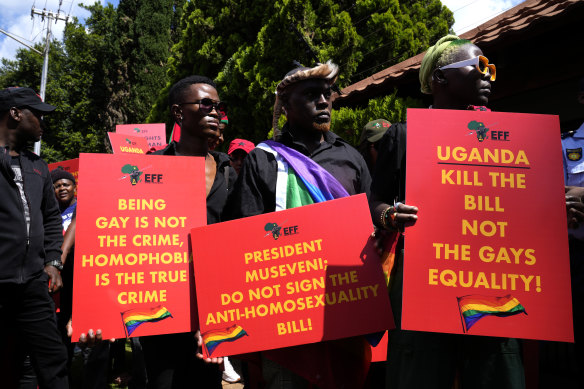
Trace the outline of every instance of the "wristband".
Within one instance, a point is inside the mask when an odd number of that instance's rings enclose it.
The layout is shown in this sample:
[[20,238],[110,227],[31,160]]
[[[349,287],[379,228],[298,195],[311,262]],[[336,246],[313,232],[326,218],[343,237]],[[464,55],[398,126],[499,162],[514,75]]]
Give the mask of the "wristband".
[[60,271],[64,270],[63,269],[63,262],[62,264],[61,260],[53,260],[51,261],[46,263],[45,266],[52,266],[56,268]]

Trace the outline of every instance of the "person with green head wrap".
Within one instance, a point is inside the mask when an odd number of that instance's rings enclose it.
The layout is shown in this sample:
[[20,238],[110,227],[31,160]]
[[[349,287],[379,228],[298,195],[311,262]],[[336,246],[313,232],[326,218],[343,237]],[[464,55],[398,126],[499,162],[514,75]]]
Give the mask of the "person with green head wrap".
[[[402,295],[404,254],[402,234],[397,243],[395,264],[391,272],[390,295],[397,329],[389,331],[386,388],[397,389],[423,388],[452,389],[458,376],[458,388],[472,388],[521,389],[526,387],[519,343],[514,339],[447,334],[401,330]],[[495,66],[490,63],[477,46],[454,35],[447,35],[427,50],[422,62],[419,76],[422,92],[433,95],[433,109],[474,109],[485,110],[491,90],[491,82],[495,80]],[[384,135],[379,146],[379,154],[373,177],[370,202],[374,222],[380,231],[397,232],[414,226],[417,220],[418,207],[401,203],[405,198],[406,136],[406,123],[395,123]]]
[[460,46],[471,43],[470,41],[461,39],[455,35],[448,35],[443,37],[433,46],[428,49],[425,55],[420,68],[419,77],[421,85],[421,91],[426,94],[432,94],[432,90],[431,86],[433,70],[452,62],[450,60],[453,54]]

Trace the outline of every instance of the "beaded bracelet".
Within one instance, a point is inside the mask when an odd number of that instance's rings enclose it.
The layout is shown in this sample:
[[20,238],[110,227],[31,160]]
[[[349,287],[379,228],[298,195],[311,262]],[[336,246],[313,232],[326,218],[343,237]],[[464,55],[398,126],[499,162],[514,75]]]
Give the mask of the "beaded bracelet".
[[[395,230],[396,228],[395,223],[396,211],[394,206],[388,206],[381,214],[381,220],[382,226],[386,229],[391,230]],[[388,218],[392,222],[388,223]]]

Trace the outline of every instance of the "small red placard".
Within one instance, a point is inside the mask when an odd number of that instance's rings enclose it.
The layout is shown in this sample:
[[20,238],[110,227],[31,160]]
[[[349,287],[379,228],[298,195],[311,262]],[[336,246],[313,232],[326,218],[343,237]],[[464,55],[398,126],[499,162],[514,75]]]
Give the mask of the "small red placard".
[[412,109],[408,111],[406,196],[408,204],[419,206],[419,219],[416,225],[406,230],[405,248],[402,328],[412,330],[561,341],[573,341],[568,241],[559,124],[557,116],[473,111],[459,111],[428,109]]
[[166,145],[166,132],[164,123],[151,123],[149,124],[132,124],[116,125],[116,133],[144,137],[147,139],[149,147],[160,147]]
[[199,317],[206,355],[229,355],[285,347],[382,331],[394,327],[386,286],[378,256],[371,240],[372,224],[365,194],[193,229],[191,233],[193,250]]
[[116,154],[145,154],[150,148],[147,139],[144,137],[124,134],[108,132],[108,136],[111,144],[113,153]]
[[78,198],[75,257],[73,310],[74,339],[89,329],[101,329],[104,339],[194,331],[198,326],[192,291],[194,287],[188,252],[188,232],[192,227],[206,225],[206,212],[204,166],[204,158],[171,156],[80,154],[80,181]]
[[76,180],[77,182],[78,180],[79,162],[79,158],[74,158],[76,159],[67,160],[59,162],[53,163],[48,164],[49,170],[50,171],[54,170],[55,169],[62,169],[72,174]]

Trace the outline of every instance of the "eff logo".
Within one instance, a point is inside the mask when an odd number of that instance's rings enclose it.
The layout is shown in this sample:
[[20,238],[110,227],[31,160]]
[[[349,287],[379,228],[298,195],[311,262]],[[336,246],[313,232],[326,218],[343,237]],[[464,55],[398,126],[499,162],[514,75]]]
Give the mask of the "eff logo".
[[286,227],[280,226],[276,223],[267,223],[263,229],[268,232],[265,236],[271,235],[275,241],[283,234],[285,236],[298,234],[298,225],[292,226],[288,226]]
[[483,142],[485,139],[489,139],[489,130],[490,132],[490,139],[494,141],[509,141],[509,131],[498,131],[487,128],[483,122],[472,121],[468,123],[467,128],[472,131],[466,135],[472,135],[474,130],[475,133],[476,131],[476,135],[479,142]]
[[141,170],[136,165],[126,164],[121,168],[121,172],[126,174],[119,179],[121,180],[129,177],[131,185],[134,186],[142,182],[150,184],[153,183],[157,184],[161,184],[163,179],[163,174],[144,174],[143,171],[151,167],[151,165]]

